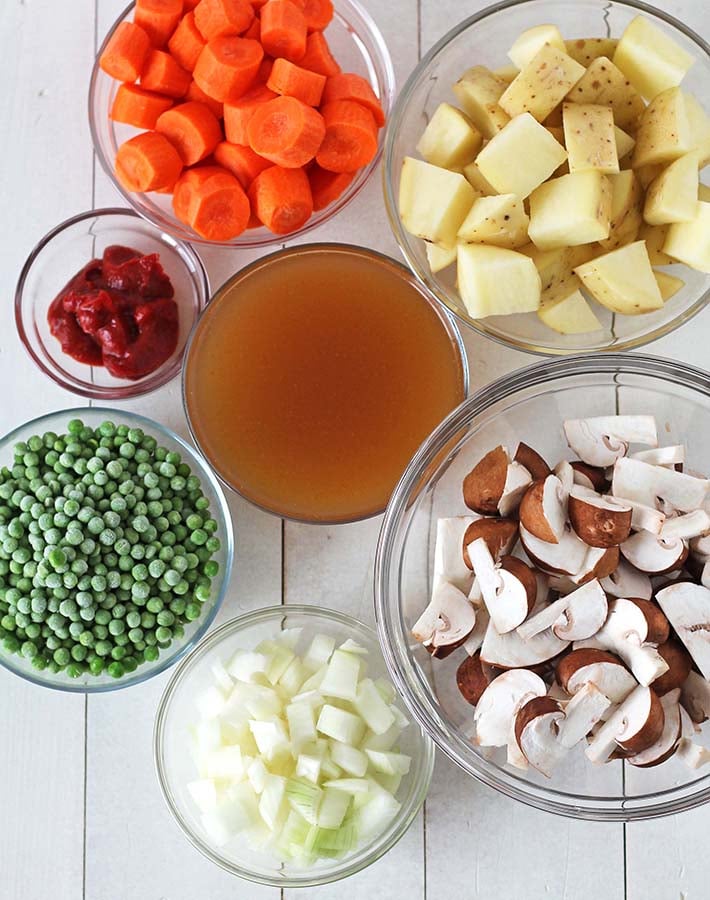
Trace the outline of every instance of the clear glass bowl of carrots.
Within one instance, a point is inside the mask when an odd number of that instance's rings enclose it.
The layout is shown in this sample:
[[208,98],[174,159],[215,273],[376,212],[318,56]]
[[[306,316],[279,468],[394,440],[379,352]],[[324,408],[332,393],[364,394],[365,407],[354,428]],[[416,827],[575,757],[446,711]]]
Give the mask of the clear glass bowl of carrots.
[[231,246],[262,247],[308,232],[337,214],[362,188],[379,160],[383,141],[383,127],[394,97],[394,73],[387,47],[373,20],[355,0],[138,0],[119,17],[100,48],[91,77],[89,104],[91,133],[98,158],[122,196],[140,214],[160,228],[185,241]]

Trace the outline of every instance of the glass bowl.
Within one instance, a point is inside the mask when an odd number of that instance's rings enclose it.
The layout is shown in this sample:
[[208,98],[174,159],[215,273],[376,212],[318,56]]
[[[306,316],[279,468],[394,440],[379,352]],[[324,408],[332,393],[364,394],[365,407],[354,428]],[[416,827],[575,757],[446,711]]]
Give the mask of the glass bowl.
[[[15,322],[23,345],[37,366],[58,385],[78,395],[98,400],[122,400],[146,394],[168,383],[180,370],[187,340],[193,326],[210,295],[208,276],[199,257],[192,247],[155,228],[133,211],[119,208],[107,208],[81,213],[63,222],[45,236],[31,252],[21,271],[15,293]],[[115,378],[103,367],[85,365],[64,353],[58,340],[51,334],[47,320],[47,314],[52,301],[74,275],[112,244],[125,245],[145,254],[158,253],[162,264],[174,287],[180,325],[177,347],[172,356],[153,372],[136,380]]]
[[[443,660],[432,660],[426,650],[412,638],[409,631],[429,600],[433,549],[432,535],[438,517],[466,514],[461,495],[462,477],[483,454],[500,443],[514,447],[518,440],[527,441],[546,458],[555,461],[570,454],[562,430],[563,419],[608,414],[654,413],[664,444],[686,443],[689,470],[707,471],[707,449],[710,444],[710,375],[702,370],[653,356],[608,354],[541,362],[508,376],[476,393],[445,420],[418,451],[395,491],[383,521],[375,562],[376,613],[380,640],[390,673],[412,713],[444,752],[465,771],[508,796],[546,811],[581,819],[625,821],[671,815],[710,801],[710,775],[691,771],[677,757],[654,768],[642,769],[617,761],[599,767],[589,763],[578,748],[570,753],[549,780],[532,769],[527,774],[489,759],[471,743],[473,710],[463,699],[456,686],[456,669],[466,654],[462,647]],[[707,729],[696,738],[708,744],[710,734]]]
[[[113,122],[109,116],[119,83],[102,71],[98,63],[103,51],[119,24],[131,19],[135,3],[131,3],[111,28],[98,52],[91,77],[89,92],[89,123],[94,147],[101,165],[123,198],[139,213],[158,227],[181,239],[196,243],[248,248],[281,245],[286,237],[290,240],[305,234],[329,220],[339,212],[360,192],[379,162],[384,141],[384,131],[380,130],[378,152],[371,162],[358,172],[346,190],[329,206],[313,215],[303,227],[286,236],[274,234],[264,227],[250,229],[231,241],[217,242],[204,239],[175,217],[170,196],[157,193],[134,193],[126,191],[115,177],[114,164],[118,146],[138,132],[133,127]],[[368,79],[380,101],[386,117],[390,114],[395,92],[395,77],[391,58],[384,39],[372,18],[357,0],[334,0],[334,18],[325,32],[330,47],[343,70],[357,73]]]
[[200,823],[193,803],[185,785],[196,777],[195,765],[189,750],[189,727],[195,716],[193,699],[202,689],[213,683],[210,667],[215,657],[223,658],[239,649],[252,649],[260,642],[287,628],[304,628],[296,652],[304,652],[313,633],[326,633],[340,642],[351,638],[369,650],[368,667],[372,677],[388,676],[375,632],[355,619],[337,611],[313,606],[290,604],[256,610],[229,621],[216,630],[185,659],[174,672],[159,704],[154,735],[154,752],[158,779],[168,808],[190,842],[207,858],[230,873],[252,881],[281,888],[313,886],[339,880],[360,871],[374,862],[395,845],[408,829],[424,802],[432,776],[435,751],[430,738],[413,722],[404,730],[400,742],[401,751],[412,757],[412,765],[397,794],[401,808],[386,830],[375,839],[339,860],[321,860],[308,870],[290,863],[280,864],[265,851],[251,850],[244,841],[230,852],[212,846]]
[[209,501],[211,514],[218,526],[215,534],[220,538],[221,547],[214,557],[219,565],[219,574],[213,579],[211,597],[203,606],[203,613],[199,619],[185,624],[183,637],[173,642],[155,662],[144,662],[133,672],[117,680],[105,673],[99,676],[83,675],[78,678],[71,678],[65,674],[37,670],[21,655],[9,654],[0,648],[0,665],[17,675],[40,686],[73,693],[101,693],[129,687],[143,682],[164,671],[185,655],[207,632],[220,608],[230,581],[234,548],[232,520],[225,496],[217,480],[201,456],[180,437],[168,428],[149,418],[121,410],[98,407],[80,407],[58,411],[39,417],[20,426],[0,439],[0,467],[6,465],[11,458],[14,444],[46,431],[66,433],[67,422],[77,417],[93,429],[106,420],[143,429],[145,433],[155,437],[159,445],[179,453],[200,481],[202,491]]
[[523,29],[546,22],[557,24],[566,40],[581,37],[618,37],[632,18],[642,13],[696,59],[683,82],[683,88],[694,94],[706,110],[710,111],[710,45],[681,22],[659,9],[635,0],[512,0],[491,6],[460,23],[447,34],[421,60],[399,94],[386,131],[383,172],[385,204],[392,231],[409,266],[430,291],[463,322],[481,334],[519,350],[542,355],[561,355],[598,350],[617,351],[637,348],[674,330],[704,308],[710,296],[710,276],[681,265],[666,269],[683,278],[687,284],[657,312],[638,316],[614,315],[599,304],[592,304],[604,328],[585,335],[561,335],[546,327],[534,313],[473,319],[468,315],[455,287],[455,265],[432,276],[427,263],[424,242],[406,232],[400,220],[397,202],[401,166],[405,155],[416,155],[416,143],[440,101],[458,103],[450,87],[467,68],[480,63],[494,69],[509,63],[507,51]]

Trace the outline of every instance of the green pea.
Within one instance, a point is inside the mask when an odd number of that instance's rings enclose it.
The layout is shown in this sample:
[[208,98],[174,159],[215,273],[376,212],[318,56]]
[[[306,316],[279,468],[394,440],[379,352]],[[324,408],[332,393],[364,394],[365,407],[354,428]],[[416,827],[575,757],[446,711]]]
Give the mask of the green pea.
[[199,603],[193,602],[189,602],[186,607],[184,615],[187,621],[193,621],[199,618],[201,614],[201,607]]

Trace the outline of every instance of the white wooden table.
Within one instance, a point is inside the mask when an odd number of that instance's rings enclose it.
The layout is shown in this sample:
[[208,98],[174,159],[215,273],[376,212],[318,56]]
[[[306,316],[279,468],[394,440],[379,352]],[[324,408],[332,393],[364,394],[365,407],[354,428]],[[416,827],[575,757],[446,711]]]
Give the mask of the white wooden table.
[[[0,900],[277,900],[280,892],[294,900],[297,892],[258,887],[231,877],[206,861],[186,842],[163,805],[153,770],[151,744],[154,713],[168,674],[136,688],[101,696],[66,695],[34,687],[0,669]],[[300,896],[378,900],[461,898],[465,900],[599,900],[703,900],[710,897],[710,859],[707,849],[710,808],[655,822],[624,826],[569,821],[529,809],[470,780],[439,755],[434,781],[424,810],[400,844],[375,865],[347,882],[305,891]],[[12,297],[19,268],[36,240],[66,216],[94,207],[115,205],[119,198],[94,162],[86,116],[86,92],[96,46],[127,0],[2,0],[0,7],[0,205],[0,434],[39,414],[83,403],[42,376],[22,350],[13,325]],[[232,497],[237,547],[232,587],[223,609],[223,618],[263,605],[304,602],[335,606],[368,620],[373,620],[369,572],[380,520],[333,529],[285,524]],[[400,86],[422,53],[454,23],[486,5],[485,0],[365,0],[390,46]],[[359,242],[399,255],[382,211],[379,178],[375,178],[343,215],[308,238]],[[467,333],[473,388],[534,360]],[[679,332],[651,346],[648,351],[703,366],[710,336],[710,318],[706,312]],[[178,382],[124,407],[149,414],[185,435]],[[663,0],[658,4],[710,38],[706,0]],[[204,254],[214,287],[257,254],[215,250]]]

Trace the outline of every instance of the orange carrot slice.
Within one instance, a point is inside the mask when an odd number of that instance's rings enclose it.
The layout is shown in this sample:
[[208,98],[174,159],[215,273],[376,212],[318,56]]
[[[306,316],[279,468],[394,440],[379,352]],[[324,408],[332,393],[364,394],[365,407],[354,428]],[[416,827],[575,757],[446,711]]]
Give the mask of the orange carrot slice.
[[149,36],[140,26],[130,22],[122,22],[117,27],[100,58],[100,68],[113,78],[123,82],[134,82],[140,77],[145,66],[151,48]]
[[232,173],[240,182],[246,191],[260,172],[272,166],[271,162],[256,154],[250,147],[238,145],[225,141],[219,144],[214,152],[215,161]]
[[262,223],[275,234],[288,234],[302,227],[309,219],[313,211],[313,200],[307,174],[301,169],[289,169],[278,166],[273,166],[259,173],[249,189],[249,197],[253,211]]
[[283,58],[279,58],[275,60],[266,86],[277,94],[294,97],[309,106],[316,106],[320,104],[322,94],[326,81],[325,76],[305,69]]
[[181,173],[183,165],[177,151],[164,135],[152,131],[142,133],[127,141],[119,147],[116,158],[116,175],[123,186],[130,192],[144,192],[168,189],[174,186]]
[[260,41],[260,35],[261,29],[260,20],[255,17],[252,22],[248,29],[241,35],[245,38]]
[[185,98],[187,100],[201,102],[208,106],[218,119],[222,119],[224,115],[224,104],[208,96],[197,84],[194,80],[191,83]]
[[[210,241],[228,241],[236,237],[246,229],[250,216],[250,203],[239,181],[230,173],[220,167],[207,167],[210,171],[208,175],[203,174],[192,178],[188,189],[183,193],[178,183],[174,197],[174,209],[176,202],[181,214],[196,233]],[[217,168],[216,173],[210,170]]]
[[264,57],[257,73],[255,80],[255,82],[265,84],[269,77],[273,67],[274,60],[270,57]]
[[341,195],[350,184],[355,176],[354,172],[337,173],[325,170],[316,164],[310,168],[308,173],[313,199],[314,210],[318,211],[328,206]]
[[183,0],[136,0],[134,19],[136,24],[140,25],[147,33],[154,47],[159,48],[164,46],[177,26],[183,13]]
[[325,126],[325,135],[316,157],[317,164],[328,171],[341,173],[346,172],[353,172],[370,162],[377,153],[377,128],[374,118],[368,109],[356,102],[344,100],[328,103],[322,107],[321,111]]
[[193,74],[194,79],[203,91],[215,100],[222,102],[231,102],[236,100],[249,89],[257,74],[263,58],[263,48],[257,41],[231,36],[225,36],[209,41],[200,55]]
[[118,89],[112,107],[110,115],[112,120],[133,126],[142,129],[150,130],[154,129],[159,116],[172,107],[173,103],[172,99],[146,90],[133,84],[121,84]]
[[195,23],[194,12],[188,12],[182,19],[168,42],[168,48],[171,54],[185,70],[192,72],[199,56],[206,43]]
[[183,10],[185,14],[194,10],[201,0],[183,0]]
[[334,10],[332,0],[294,0],[303,12],[306,19],[308,32],[320,32],[324,30],[333,18]]
[[299,61],[299,66],[325,76],[331,76],[340,73],[340,66],[333,57],[326,39],[321,32],[314,32],[307,37],[305,54]]
[[141,77],[141,86],[145,89],[177,99],[184,97],[192,80],[189,72],[182,68],[178,62],[168,53],[158,50],[151,50]]
[[378,127],[383,127],[385,119],[382,107],[369,82],[361,76],[353,73],[338,73],[328,78],[323,94],[322,100],[324,104],[334,101],[345,100],[353,101],[361,104],[371,112]]
[[224,104],[224,127],[227,141],[240,145],[247,145],[249,141],[247,128],[250,120],[260,105],[279,96],[265,85],[258,85],[248,91],[234,103]]
[[189,212],[195,189],[206,182],[208,178],[216,174],[225,174],[226,170],[220,166],[205,164],[184,170],[174,187],[173,196],[173,209],[177,218],[188,226],[190,221]]
[[247,126],[249,144],[254,151],[275,164],[287,168],[299,168],[314,158],[322,143],[326,129],[322,116],[315,110],[295,98],[282,96],[262,104],[254,113]]
[[209,41],[217,37],[229,35],[240,35],[249,28],[255,17],[253,8],[247,0],[202,0],[195,9],[195,20],[198,28],[205,40]]
[[298,62],[306,52],[307,24],[303,11],[291,0],[268,0],[261,10],[261,41],[266,53],[274,57],[283,57],[294,62]]
[[211,154],[222,138],[222,130],[217,118],[207,105],[194,101],[190,101],[169,110],[160,116],[156,128],[158,132],[164,134],[177,150],[185,166],[191,166],[201,161]]

